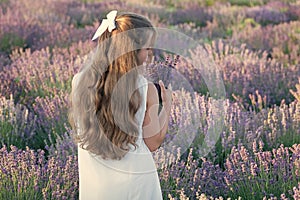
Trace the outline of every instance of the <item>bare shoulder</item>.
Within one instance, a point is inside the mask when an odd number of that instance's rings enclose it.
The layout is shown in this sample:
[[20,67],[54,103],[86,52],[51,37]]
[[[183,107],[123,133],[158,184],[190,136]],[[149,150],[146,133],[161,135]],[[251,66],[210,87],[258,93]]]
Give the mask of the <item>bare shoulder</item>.
[[159,99],[157,90],[155,86],[152,82],[149,82],[148,84],[147,99],[147,106],[150,106],[154,104],[158,104],[159,103]]

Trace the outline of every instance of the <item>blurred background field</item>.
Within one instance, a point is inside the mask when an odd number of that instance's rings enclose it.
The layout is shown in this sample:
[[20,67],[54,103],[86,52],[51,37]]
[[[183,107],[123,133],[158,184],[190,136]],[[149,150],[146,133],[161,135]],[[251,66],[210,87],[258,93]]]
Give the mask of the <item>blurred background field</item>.
[[168,135],[166,144],[179,133],[175,132],[181,124],[191,120],[180,115],[184,112],[197,112],[201,119],[200,125],[189,149],[185,152],[174,146],[174,153],[169,155],[161,148],[154,154],[158,167],[164,199],[300,199],[300,29],[300,1],[294,0],[277,1],[273,0],[182,0],[130,0],[111,1],[89,0],[0,0],[0,169],[0,199],[78,199],[77,147],[72,140],[72,132],[67,118],[68,104],[72,78],[85,60],[87,55],[96,45],[91,39],[101,20],[112,9],[135,12],[147,16],[155,26],[179,31],[198,41],[213,58],[220,71],[225,85],[226,97],[223,103],[225,112],[223,129],[220,137],[208,155],[200,157],[203,139],[207,133],[212,113],[212,101],[203,77],[183,58],[164,52],[160,59],[162,67],[172,67],[189,80],[195,92],[195,101],[191,101],[187,93],[176,91]]

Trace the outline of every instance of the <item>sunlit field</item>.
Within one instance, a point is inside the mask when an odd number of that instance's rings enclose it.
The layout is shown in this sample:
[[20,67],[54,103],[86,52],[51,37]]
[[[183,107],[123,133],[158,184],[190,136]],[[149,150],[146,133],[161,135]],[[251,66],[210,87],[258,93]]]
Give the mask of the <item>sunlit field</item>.
[[[77,146],[73,140],[72,130],[68,120],[69,95],[71,90],[71,81],[97,43],[91,39],[101,20],[111,9],[134,12],[148,17],[156,27],[179,31],[198,42],[212,59],[218,68],[225,88],[226,95],[222,101],[224,113],[220,135],[212,144],[208,153],[202,156],[206,136],[211,125],[214,98],[210,93],[202,74],[197,71],[188,60],[170,52],[158,51],[155,62],[162,68],[172,68],[188,80],[194,92],[192,98],[184,89],[175,91],[171,116],[169,120],[169,130],[164,144],[153,155],[157,165],[164,199],[190,200],[197,199],[300,199],[300,0],[228,0],[154,0],[105,1],[95,0],[0,0],[0,193],[0,200],[37,199],[78,199],[78,179]],[[199,118],[196,137],[188,137],[189,129],[184,130],[186,138],[181,140],[192,141],[187,149],[182,149],[174,144],[172,153],[167,153],[164,148],[178,135],[181,125],[195,123],[187,116],[198,114]],[[199,59],[195,51],[191,59]],[[180,40],[175,46],[181,47]]]

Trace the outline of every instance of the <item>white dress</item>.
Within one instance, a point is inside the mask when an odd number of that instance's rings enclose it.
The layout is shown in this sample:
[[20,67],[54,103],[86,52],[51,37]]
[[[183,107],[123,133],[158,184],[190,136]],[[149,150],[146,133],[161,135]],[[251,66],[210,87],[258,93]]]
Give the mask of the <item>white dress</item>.
[[133,149],[126,154],[121,160],[104,160],[97,156],[91,154],[87,151],[79,147],[78,148],[79,180],[79,199],[82,200],[162,200],[162,194],[158,174],[152,155],[147,146],[146,146],[142,137],[142,126],[145,114],[146,106],[146,98],[148,86],[147,80],[139,74],[138,85],[142,98],[142,104],[135,116],[139,124],[139,137],[137,141],[138,147],[136,150]]

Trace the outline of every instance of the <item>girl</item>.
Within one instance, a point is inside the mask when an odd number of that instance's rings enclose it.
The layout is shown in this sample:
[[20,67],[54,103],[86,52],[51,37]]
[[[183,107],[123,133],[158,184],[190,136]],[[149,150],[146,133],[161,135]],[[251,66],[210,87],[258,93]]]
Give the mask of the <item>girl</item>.
[[170,85],[167,90],[161,80],[160,83],[163,108],[158,115],[159,100],[157,90],[153,83],[149,83],[141,74],[140,67],[147,59],[156,36],[155,30],[147,18],[131,13],[125,13],[119,14],[115,11],[111,11],[103,21],[92,39],[98,39],[98,44],[92,60],[75,75],[72,82],[70,121],[77,136],[78,148],[79,176],[79,199],[84,200],[118,200],[122,199],[135,200],[158,200],[162,199],[161,189],[157,172],[151,153],[157,149],[163,141],[168,127],[168,119],[170,114],[172,99],[171,95],[172,91]]

